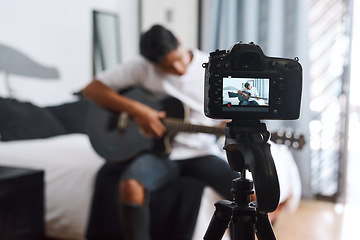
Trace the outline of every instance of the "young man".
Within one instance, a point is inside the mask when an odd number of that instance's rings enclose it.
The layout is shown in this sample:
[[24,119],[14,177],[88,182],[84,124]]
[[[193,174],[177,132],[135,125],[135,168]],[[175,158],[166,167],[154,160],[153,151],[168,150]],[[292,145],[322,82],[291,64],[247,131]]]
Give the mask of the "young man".
[[[191,123],[212,126],[220,125],[221,122],[206,118],[203,112],[203,94],[204,70],[201,64],[208,61],[208,55],[197,50],[186,50],[172,33],[160,25],[156,25],[141,35],[140,48],[141,57],[134,60],[121,64],[114,68],[99,74],[83,91],[84,95],[98,104],[116,111],[125,111],[132,117],[142,131],[148,136],[154,138],[161,138],[167,130],[161,120],[166,116],[166,112],[155,110],[144,104],[119,94],[119,90],[134,86],[141,87],[151,91],[157,95],[171,96],[177,98],[190,108],[188,119]],[[144,153],[130,161],[127,168],[119,181],[119,202],[123,228],[127,240],[146,240],[151,239],[149,217],[149,198],[152,192],[160,188],[180,175],[187,175],[201,180],[214,189],[225,198],[231,199],[231,184],[233,178],[238,177],[237,173],[233,172],[226,161],[218,157],[219,149],[215,141],[216,137],[209,134],[199,133],[178,133],[172,143],[172,150],[169,157],[163,157],[150,153]]]
[[240,105],[259,105],[256,100],[256,98],[251,98],[248,96],[257,97],[259,96],[258,90],[254,87],[252,87],[250,83],[247,82],[241,90],[238,90],[238,96],[240,103]]

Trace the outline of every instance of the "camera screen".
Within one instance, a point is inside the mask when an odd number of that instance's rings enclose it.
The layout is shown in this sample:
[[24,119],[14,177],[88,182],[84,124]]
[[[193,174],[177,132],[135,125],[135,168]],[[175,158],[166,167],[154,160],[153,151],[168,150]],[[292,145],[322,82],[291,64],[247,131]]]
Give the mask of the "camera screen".
[[250,112],[269,112],[269,89],[270,79],[266,78],[240,78],[228,76],[223,78],[223,105],[222,110],[225,111]]

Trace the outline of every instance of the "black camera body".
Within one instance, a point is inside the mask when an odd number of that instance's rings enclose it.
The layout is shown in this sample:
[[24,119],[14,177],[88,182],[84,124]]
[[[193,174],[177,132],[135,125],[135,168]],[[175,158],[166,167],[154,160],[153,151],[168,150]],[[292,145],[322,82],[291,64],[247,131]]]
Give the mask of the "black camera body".
[[209,62],[203,64],[205,71],[205,99],[204,110],[207,117],[218,119],[234,119],[249,120],[256,119],[293,120],[299,118],[302,92],[302,68],[297,59],[290,59],[269,57],[264,54],[261,48],[253,43],[247,44],[237,43],[229,50],[220,50],[210,53]]

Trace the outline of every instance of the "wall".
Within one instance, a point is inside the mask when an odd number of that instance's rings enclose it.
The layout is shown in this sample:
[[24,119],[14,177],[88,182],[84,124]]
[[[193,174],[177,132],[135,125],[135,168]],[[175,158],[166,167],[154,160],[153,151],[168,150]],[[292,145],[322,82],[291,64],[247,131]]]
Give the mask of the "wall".
[[[120,28],[121,59],[125,60],[137,53],[137,44],[133,43],[138,41],[138,1],[118,0],[50,0],[10,0],[0,0],[0,44],[20,52],[42,66],[56,68],[59,74],[59,78],[41,79],[34,77],[22,76],[10,73],[6,74],[0,63],[0,96],[9,97],[5,80],[8,79],[15,98],[32,102],[38,105],[52,105],[72,100],[72,93],[84,87],[92,79],[92,9],[119,13]],[[6,61],[12,61],[8,56]],[[17,61],[17,67],[21,67]]]
[[141,27],[142,31],[148,29],[154,24],[161,24],[173,31],[176,36],[180,39],[183,45],[187,48],[196,48],[198,44],[198,37],[197,39],[198,31],[198,1],[190,0],[141,0]]

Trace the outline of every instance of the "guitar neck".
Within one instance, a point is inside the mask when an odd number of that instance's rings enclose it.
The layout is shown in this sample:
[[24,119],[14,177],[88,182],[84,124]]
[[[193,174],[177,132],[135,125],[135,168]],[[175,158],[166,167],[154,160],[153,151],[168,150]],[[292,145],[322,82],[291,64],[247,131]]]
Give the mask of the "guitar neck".
[[220,127],[212,127],[208,126],[196,125],[174,118],[166,118],[162,120],[164,124],[168,130],[168,131],[173,132],[178,132],[199,133],[204,133],[213,134],[219,136],[224,135],[224,128]]
[[270,140],[278,144],[283,144],[294,149],[302,149],[305,144],[305,139],[304,135],[298,133],[294,133],[290,131],[285,132],[281,131],[277,131],[279,132],[273,132],[272,131]]
[[[207,133],[212,134],[220,136],[224,135],[224,128],[220,127],[213,127],[198,125],[191,124],[179,119],[175,118],[166,118],[162,120],[169,132],[175,133],[179,132],[198,133]],[[288,132],[285,134],[281,134],[278,132],[272,132],[270,140],[278,144],[284,144],[289,147],[296,149],[302,149],[305,143],[303,135],[295,134]]]
[[249,98],[261,99],[266,100],[267,100],[267,98],[257,97],[249,96]]

